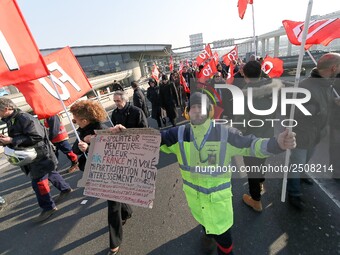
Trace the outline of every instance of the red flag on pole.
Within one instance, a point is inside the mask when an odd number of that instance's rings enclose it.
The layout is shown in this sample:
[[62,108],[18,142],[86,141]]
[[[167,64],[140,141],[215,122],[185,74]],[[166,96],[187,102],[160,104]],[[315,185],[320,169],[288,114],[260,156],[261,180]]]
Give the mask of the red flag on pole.
[[284,70],[283,67],[283,62],[281,59],[277,58],[272,58],[268,56],[267,55],[264,59],[263,63],[261,69],[262,67],[263,72],[267,74],[270,78],[274,78],[279,77],[281,76]]
[[46,76],[50,73],[49,72],[25,21],[15,0],[2,0],[0,3],[0,76],[0,87],[31,80]]
[[242,20],[243,19],[246,11],[248,3],[249,4],[253,4],[253,0],[238,0],[238,10],[239,16]]
[[213,56],[212,53],[210,46],[210,44],[207,44],[204,50],[200,53],[196,59],[198,65],[200,65],[205,61],[209,59]]
[[222,57],[223,58],[223,62],[228,66],[229,66],[231,62],[236,61],[238,58],[238,49],[236,45],[234,48]]
[[152,71],[152,76],[151,74],[152,78],[154,78],[158,83],[159,81],[159,72],[158,68],[154,63]]
[[172,54],[170,57],[170,61],[169,66],[170,72],[173,72],[174,68],[174,64]]
[[200,82],[203,82],[210,78],[213,75],[218,71],[216,66],[215,61],[216,60],[212,59],[208,62],[207,62],[199,74],[199,78]]
[[230,62],[228,73],[228,75],[226,81],[227,84],[233,84],[234,78],[234,69],[235,67],[233,62]]
[[[305,49],[309,49],[313,44],[321,44],[326,46],[333,40],[340,37],[340,18],[335,18],[333,19],[329,19],[317,20],[311,21],[308,28],[308,32],[306,42]],[[283,20],[282,22],[287,34],[287,36],[290,42],[295,45],[301,45],[303,28],[304,26],[304,22],[299,22],[287,20]]]
[[183,63],[183,61],[180,61],[179,70],[179,72],[181,72],[184,66]]
[[188,85],[183,75],[182,76],[182,71],[179,72],[180,78],[180,84],[183,86],[185,93],[190,93],[190,90]]
[[215,61],[216,66],[217,65],[219,61],[219,56],[216,50],[215,52],[214,50],[213,57]]
[[[52,78],[56,85],[61,98],[66,106],[68,106],[88,92],[92,87],[70,48],[68,47],[52,53],[44,57],[46,63]],[[32,108],[39,118],[45,118],[56,114],[63,110],[63,107],[50,79],[46,77],[37,80],[16,84],[15,85],[24,96],[27,102]]]

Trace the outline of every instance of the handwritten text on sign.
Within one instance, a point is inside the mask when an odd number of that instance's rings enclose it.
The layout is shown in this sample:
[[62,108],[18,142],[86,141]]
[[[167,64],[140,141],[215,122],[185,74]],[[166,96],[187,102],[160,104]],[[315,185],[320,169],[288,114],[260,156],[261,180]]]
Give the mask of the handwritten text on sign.
[[130,204],[139,206],[152,208],[153,199],[155,198],[155,186],[157,171],[156,165],[158,164],[159,158],[160,134],[156,129],[128,129],[116,135],[112,135],[109,131],[103,130],[98,131],[95,139],[91,144],[84,174],[87,178],[85,186],[84,195],[96,197]]

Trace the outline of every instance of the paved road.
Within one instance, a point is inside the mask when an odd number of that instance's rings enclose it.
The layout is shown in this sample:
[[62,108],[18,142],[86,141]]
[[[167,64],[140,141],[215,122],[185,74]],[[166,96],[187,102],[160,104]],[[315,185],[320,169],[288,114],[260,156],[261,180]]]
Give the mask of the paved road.
[[[2,158],[0,162],[0,194],[7,199],[8,205],[0,213],[0,254],[16,255],[65,254],[71,255],[86,254],[106,254],[108,246],[108,238],[106,201],[89,197],[83,197],[83,188],[76,188],[66,201],[61,204],[57,213],[48,221],[41,224],[32,223],[33,218],[40,213],[29,179],[17,168],[12,167]],[[250,255],[277,254],[283,255],[308,254],[340,254],[340,209],[334,201],[317,185],[302,187],[309,208],[303,212],[297,212],[287,204],[280,202],[281,180],[275,179],[268,179],[265,184],[266,192],[263,197],[264,211],[260,214],[253,211],[244,205],[241,199],[243,193],[247,192],[247,179],[243,176],[233,179],[233,200],[235,215],[235,221],[233,229],[234,246],[235,254]],[[175,158],[171,155],[161,154],[157,179],[156,196],[153,209],[135,208],[133,216],[124,227],[124,239],[120,255],[142,255],[146,254],[155,255],[195,255],[200,254],[200,238],[202,234],[201,229],[192,217],[187,207],[182,188],[182,184]],[[328,179],[320,180],[316,180],[334,188],[328,194],[339,200],[340,184]],[[64,173],[63,175],[74,188],[81,175],[80,171],[72,174]],[[326,140],[319,147],[314,160],[327,158]],[[68,168],[70,162],[61,154],[59,170],[63,172]],[[281,164],[283,160],[283,154],[270,159],[269,163]],[[56,189],[52,188],[53,195],[57,195]],[[87,204],[81,204],[85,199]]]

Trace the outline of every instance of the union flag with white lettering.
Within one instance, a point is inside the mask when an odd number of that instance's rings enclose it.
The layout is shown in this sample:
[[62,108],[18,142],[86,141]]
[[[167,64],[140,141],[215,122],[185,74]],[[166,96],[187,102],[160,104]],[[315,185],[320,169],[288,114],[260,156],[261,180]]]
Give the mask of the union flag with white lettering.
[[229,66],[231,62],[238,60],[238,49],[236,45],[235,47],[222,57],[224,63],[228,66]]
[[50,73],[47,68],[36,44],[25,21],[15,0],[1,0],[0,3],[0,76],[0,87],[31,80],[46,76]]
[[[332,19],[315,20],[310,22],[306,42],[305,49],[309,49],[312,45],[319,44],[326,46],[334,39],[340,38],[340,18],[334,18]],[[288,20],[283,20],[282,22],[287,34],[287,36],[290,42],[295,45],[301,45],[302,39],[302,34],[304,26],[304,22],[299,22]]]
[[200,65],[204,62],[210,59],[213,55],[211,49],[210,44],[207,44],[204,50],[197,56],[196,60],[198,65]]
[[[77,60],[69,47],[67,47],[50,54],[44,58],[52,78],[65,105],[68,106],[78,99],[86,94],[92,87]],[[38,116],[40,118],[46,118],[54,115],[63,110],[63,107],[56,91],[50,79],[46,77],[27,82],[16,84],[15,85],[24,96],[27,102]]]
[[266,56],[263,61],[261,68],[263,72],[269,76],[271,78],[276,78],[281,76],[284,70],[283,67],[283,60],[282,60],[278,58],[272,58],[268,56]]

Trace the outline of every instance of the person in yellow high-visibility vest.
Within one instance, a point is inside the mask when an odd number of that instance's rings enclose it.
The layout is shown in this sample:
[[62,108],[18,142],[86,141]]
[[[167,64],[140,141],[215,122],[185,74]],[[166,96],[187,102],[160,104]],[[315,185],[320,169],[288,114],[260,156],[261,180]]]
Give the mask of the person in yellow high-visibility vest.
[[[162,139],[160,148],[163,152],[176,154],[183,180],[183,187],[189,207],[194,218],[201,224],[205,231],[206,235],[203,241],[207,244],[205,248],[213,247],[216,240],[219,255],[229,254],[233,254],[232,247],[231,228],[233,224],[233,216],[231,182],[231,173],[227,171],[229,165],[232,157],[237,155],[248,156],[265,157],[282,152],[287,149],[295,148],[295,133],[289,133],[287,130],[279,134],[277,138],[258,138],[252,135],[244,136],[237,129],[229,127],[225,125],[215,125],[212,120],[213,114],[212,108],[207,97],[203,97],[207,106],[207,114],[202,116],[202,93],[196,92],[190,96],[190,104],[187,110],[190,118],[190,123],[188,124],[172,128],[161,132]],[[113,130],[114,133],[125,127],[118,125]]]

